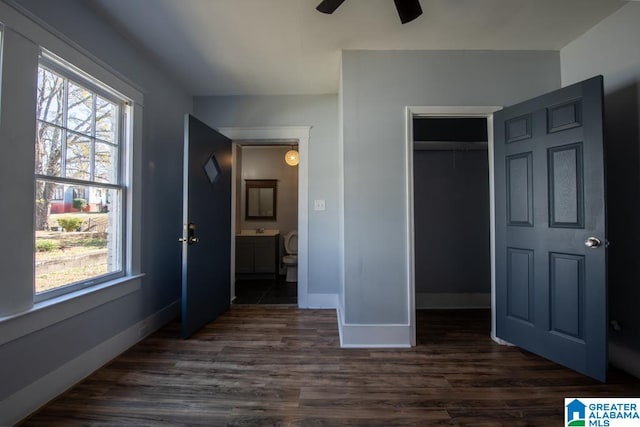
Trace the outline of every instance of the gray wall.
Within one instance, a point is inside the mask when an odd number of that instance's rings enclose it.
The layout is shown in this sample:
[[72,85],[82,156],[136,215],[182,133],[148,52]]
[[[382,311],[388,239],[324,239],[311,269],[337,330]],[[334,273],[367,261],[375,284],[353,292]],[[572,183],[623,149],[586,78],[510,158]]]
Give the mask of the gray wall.
[[[240,210],[236,212],[240,217],[241,229],[255,229],[260,227],[268,229],[279,229],[282,236],[291,230],[297,230],[298,218],[298,168],[287,165],[284,160],[285,153],[290,150],[291,146],[265,147],[248,146],[250,147],[242,147],[241,173],[242,177],[241,187],[237,187],[240,193],[241,203]],[[276,221],[267,221],[245,220],[246,204],[246,192],[245,183],[246,179],[277,179],[277,214]]]
[[[338,95],[312,95],[308,96],[246,96],[194,97],[195,116],[214,127],[271,126],[312,126],[309,143],[309,238],[309,270],[308,293],[337,293],[339,285],[339,214],[338,117]],[[313,199],[326,199],[326,211],[313,211]]]
[[[139,291],[8,343],[0,347],[0,379],[0,400],[22,388],[175,301],[180,297],[180,246],[176,242],[181,232],[181,167],[183,132],[183,114],[192,110],[191,97],[162,73],[125,39],[109,27],[80,0],[59,0],[55,1],[21,0],[21,4],[143,89],[145,98],[142,149],[142,271],[146,273]],[[33,170],[33,158],[24,161],[24,170]],[[28,189],[20,189],[32,200]],[[32,277],[22,279],[31,282]]]
[[640,129],[640,3],[631,2],[597,25],[561,50],[563,86],[600,74],[604,75],[605,109],[605,140],[607,191],[608,237],[611,243],[608,254],[609,282],[609,318],[618,322],[622,327],[621,331],[609,330],[611,362],[640,377],[640,319],[636,305],[640,298],[640,250],[638,244],[640,236]]
[[405,106],[482,105],[508,105],[560,87],[559,52],[535,51],[520,52],[512,51],[343,51],[342,64],[344,187],[345,278],[345,322],[356,324],[407,324],[409,320],[406,242],[406,194]]
[[414,185],[415,287],[416,293],[490,293],[489,176],[487,150],[468,151],[454,150],[441,151],[415,150],[414,155]]

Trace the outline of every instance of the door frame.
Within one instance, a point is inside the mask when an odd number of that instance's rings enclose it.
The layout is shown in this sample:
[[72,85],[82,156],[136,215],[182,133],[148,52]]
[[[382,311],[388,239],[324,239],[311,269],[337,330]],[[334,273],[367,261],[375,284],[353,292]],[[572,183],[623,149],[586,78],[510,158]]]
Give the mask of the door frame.
[[308,217],[309,213],[308,207],[309,143],[311,126],[277,126],[275,127],[217,127],[218,131],[232,140],[232,177],[231,248],[231,299],[235,298],[235,236],[236,232],[235,223],[236,207],[235,203],[236,191],[237,168],[235,164],[237,145],[245,143],[272,145],[291,145],[292,142],[298,145],[299,156],[298,173],[298,268],[297,299],[299,308],[308,308],[308,235],[309,224]]
[[407,260],[406,271],[408,282],[408,292],[409,320],[411,328],[411,345],[416,346],[415,262],[414,186],[413,182],[414,178],[413,153],[414,149],[413,124],[413,119],[417,117],[426,117],[473,118],[484,117],[487,121],[488,160],[489,170],[490,238],[491,304],[491,338],[501,344],[509,344],[495,336],[496,325],[495,308],[495,194],[494,171],[494,149],[493,114],[504,107],[498,106],[406,106],[405,111],[406,123],[405,127],[406,183],[406,222],[407,226],[406,233],[406,255]]

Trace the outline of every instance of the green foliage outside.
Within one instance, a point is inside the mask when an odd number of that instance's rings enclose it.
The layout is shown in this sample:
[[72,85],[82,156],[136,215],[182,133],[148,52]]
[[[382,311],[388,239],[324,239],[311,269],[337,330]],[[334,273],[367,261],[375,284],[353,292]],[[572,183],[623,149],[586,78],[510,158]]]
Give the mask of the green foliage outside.
[[88,206],[87,200],[82,198],[74,198],[72,203],[73,207],[74,208],[79,210],[82,211]]
[[50,252],[56,250],[58,250],[60,247],[59,243],[51,240],[40,240],[36,241],[36,251],[39,252]]
[[57,221],[60,226],[66,231],[68,232],[77,230],[82,224],[84,219],[71,217],[69,218],[59,218]]

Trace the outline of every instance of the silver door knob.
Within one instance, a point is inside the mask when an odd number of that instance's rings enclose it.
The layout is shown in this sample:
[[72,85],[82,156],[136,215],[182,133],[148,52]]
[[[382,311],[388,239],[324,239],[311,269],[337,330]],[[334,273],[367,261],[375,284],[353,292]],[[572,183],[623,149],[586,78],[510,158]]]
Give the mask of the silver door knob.
[[584,243],[586,247],[594,249],[599,247],[600,245],[601,247],[601,242],[598,238],[594,237],[590,237],[586,239]]

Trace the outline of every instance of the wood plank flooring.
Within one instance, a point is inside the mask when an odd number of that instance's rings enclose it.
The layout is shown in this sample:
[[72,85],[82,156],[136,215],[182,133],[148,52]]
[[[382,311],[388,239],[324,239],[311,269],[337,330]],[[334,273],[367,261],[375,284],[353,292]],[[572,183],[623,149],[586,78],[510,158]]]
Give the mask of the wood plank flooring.
[[172,323],[137,345],[43,408],[22,424],[26,426],[112,425],[156,426],[163,425],[252,426],[403,426],[408,425],[431,426],[563,426],[563,397],[619,397],[640,396],[640,381],[611,369],[608,384],[602,384],[519,349],[497,345],[489,339],[490,313],[484,310],[418,312],[418,346],[411,349],[340,349],[335,310],[300,310],[290,307],[245,305],[235,307],[187,341],[179,338],[179,323]]

